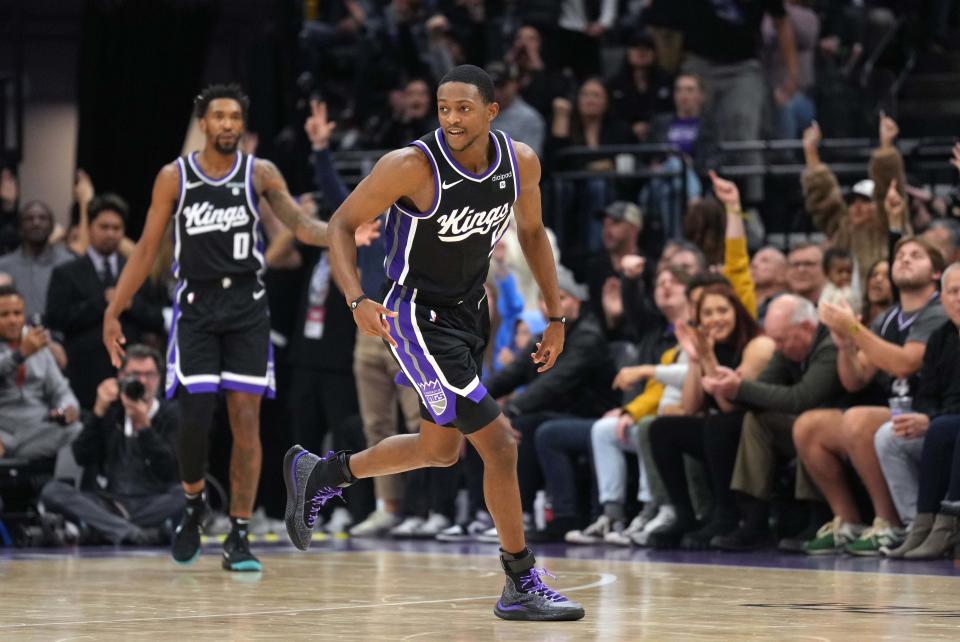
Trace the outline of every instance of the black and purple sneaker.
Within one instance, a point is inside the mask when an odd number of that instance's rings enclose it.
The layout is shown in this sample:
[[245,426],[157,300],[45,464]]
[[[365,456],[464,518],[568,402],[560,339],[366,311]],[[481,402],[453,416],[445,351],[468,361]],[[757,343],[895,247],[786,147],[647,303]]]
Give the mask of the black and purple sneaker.
[[352,484],[356,479],[350,474],[346,459],[348,454],[330,452],[326,457],[321,458],[296,444],[285,454],[283,471],[287,494],[285,514],[285,521],[288,534],[293,544],[300,550],[307,550],[311,542],[313,529],[316,524],[320,509],[333,497],[342,497],[343,488]]
[[495,608],[495,616],[507,620],[542,621],[569,621],[582,619],[585,615],[584,607],[578,603],[571,601],[561,594],[547,587],[542,581],[541,575],[554,576],[543,568],[532,568],[518,577],[518,583],[508,574],[502,595]]

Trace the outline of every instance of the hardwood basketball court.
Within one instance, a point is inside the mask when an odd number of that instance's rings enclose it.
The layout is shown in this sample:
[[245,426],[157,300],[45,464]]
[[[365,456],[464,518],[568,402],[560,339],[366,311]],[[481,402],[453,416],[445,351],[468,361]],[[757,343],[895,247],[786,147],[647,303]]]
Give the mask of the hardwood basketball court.
[[559,578],[548,583],[586,605],[587,618],[573,623],[523,623],[500,621],[491,613],[503,583],[493,545],[350,541],[317,542],[308,554],[282,544],[257,546],[266,570],[255,574],[233,574],[220,570],[219,547],[211,542],[198,562],[188,567],[175,566],[164,550],[97,549],[50,551],[7,551],[0,554],[0,640],[319,639],[386,641],[520,641],[705,640],[768,639],[787,640],[924,640],[960,638],[960,574],[949,561],[916,564],[870,559],[794,557],[770,554],[662,553],[594,547],[539,546],[539,561]]

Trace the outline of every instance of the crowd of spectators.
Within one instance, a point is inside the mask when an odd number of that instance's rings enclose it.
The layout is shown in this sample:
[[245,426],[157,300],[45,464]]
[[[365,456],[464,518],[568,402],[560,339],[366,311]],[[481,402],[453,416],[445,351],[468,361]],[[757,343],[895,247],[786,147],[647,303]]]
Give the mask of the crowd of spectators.
[[[502,111],[495,124],[540,152],[548,171],[633,171],[609,145],[648,142],[663,145],[644,161],[652,172],[625,187],[596,179],[544,206],[555,250],[567,336],[565,351],[552,370],[538,375],[528,357],[545,325],[536,287],[511,232],[493,252],[488,282],[492,331],[484,369],[486,386],[511,420],[519,445],[518,474],[529,539],[580,544],[749,550],[772,546],[810,554],[847,553],[917,559],[945,556],[960,540],[960,410],[953,371],[960,360],[960,227],[947,202],[932,205],[909,186],[896,120],[881,113],[866,175],[844,187],[819,154],[822,138],[814,70],[828,61],[847,77],[874,45],[889,3],[735,2],[561,2],[441,2],[329,2],[304,25],[301,44],[312,94],[304,126],[311,180],[299,200],[304,208],[324,218],[350,191],[335,167],[335,150],[400,147],[437,126],[433,95],[437,79],[456,63],[477,62],[489,70]],[[121,196],[96,193],[91,177],[79,171],[75,189],[79,219],[66,230],[42,201],[20,202],[15,174],[6,168],[0,178],[0,332],[0,458],[47,461],[53,472],[38,501],[78,525],[88,541],[140,544],[163,542],[181,505],[173,445],[179,422],[176,404],[157,400],[171,302],[170,251],[162,252],[153,274],[121,319],[131,348],[119,373],[111,368],[100,340],[100,323],[131,244],[124,236],[128,210]],[[360,449],[399,431],[418,430],[418,398],[397,382],[398,369],[382,342],[357,334],[322,249],[303,246],[283,230],[270,230],[266,262],[281,396],[264,407],[264,431],[315,450]],[[482,496],[482,461],[468,444],[453,466],[385,477],[347,490],[348,505],[323,513],[328,530],[357,536],[497,540]],[[795,187],[802,193],[805,217],[820,234],[789,246],[767,245],[753,233],[746,205],[763,208],[766,197],[755,183],[718,177],[718,142],[765,137],[800,139],[804,170]],[[365,293],[377,296],[383,277],[383,246],[375,243],[357,252]],[[571,220],[588,234],[581,256],[566,256],[557,238]],[[589,156],[564,155],[569,146],[593,149]],[[960,144],[949,161],[960,170]],[[682,194],[679,213],[666,202]]]

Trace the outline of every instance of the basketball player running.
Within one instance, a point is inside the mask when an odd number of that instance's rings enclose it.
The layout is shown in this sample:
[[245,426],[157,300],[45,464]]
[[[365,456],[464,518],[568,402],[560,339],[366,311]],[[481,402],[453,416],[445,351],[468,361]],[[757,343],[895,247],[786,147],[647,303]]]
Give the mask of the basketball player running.
[[[520,620],[577,620],[584,616],[583,608],[543,584],[532,553],[525,544],[517,476],[517,449],[511,426],[479,380],[484,347],[489,335],[489,318],[483,289],[493,248],[507,228],[511,212],[515,213],[521,245],[543,295],[550,322],[533,357],[541,373],[552,367],[564,345],[564,320],[554,260],[541,219],[539,160],[531,148],[490,127],[498,112],[492,81],[482,69],[467,65],[454,68],[441,81],[437,94],[440,128],[400,150],[386,154],[333,215],[329,230],[332,268],[362,333],[384,338],[406,377],[420,395],[422,420],[419,434],[393,436],[362,452],[321,458],[295,445],[286,455],[283,470],[287,489],[286,526],[294,545],[306,551],[320,507],[358,479],[396,473],[427,466],[451,466],[457,461],[464,435],[485,461],[484,492],[501,540],[501,561],[507,581],[494,613],[501,618]],[[355,229],[389,208],[384,237],[388,247],[382,305],[363,295],[356,269]]]
[[305,215],[289,193],[284,179],[273,163],[237,150],[250,101],[237,85],[210,85],[195,100],[195,114],[207,142],[203,150],[180,158],[162,168],[156,178],[143,233],[123,271],[104,317],[103,340],[115,366],[120,366],[125,341],[118,318],[152,267],[169,221],[174,217],[174,273],[178,280],[168,352],[166,397],[177,396],[183,412],[177,453],[187,505],[172,541],[172,557],[179,563],[192,563],[200,553],[201,524],[205,516],[204,477],[208,446],[207,430],[213,419],[217,391],[225,390],[233,441],[230,468],[230,532],[224,543],[223,568],[232,571],[260,571],[262,565],[249,549],[246,527],[254,505],[261,465],[259,418],[261,395],[274,393],[274,376],[267,301],[260,275],[265,268],[260,209],[262,202],[306,244],[326,245],[326,225]]

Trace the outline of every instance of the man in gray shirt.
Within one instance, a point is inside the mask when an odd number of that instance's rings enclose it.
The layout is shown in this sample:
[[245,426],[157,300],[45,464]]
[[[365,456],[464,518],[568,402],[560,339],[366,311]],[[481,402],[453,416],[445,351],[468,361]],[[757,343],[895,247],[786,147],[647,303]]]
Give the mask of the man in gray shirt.
[[21,243],[20,247],[0,258],[0,271],[9,274],[13,279],[23,299],[27,317],[44,311],[51,274],[55,267],[76,258],[62,245],[50,245],[49,240],[54,228],[53,214],[47,205],[39,201],[32,201],[23,207],[18,216],[19,232]]
[[78,470],[69,445],[81,430],[77,400],[47,347],[49,340],[48,332],[42,327],[25,327],[23,299],[13,286],[0,286],[0,408],[0,458],[13,457],[34,460],[57,456],[57,467],[55,473],[57,478],[74,478]]
[[488,64],[487,71],[495,86],[495,98],[501,109],[495,120],[494,126],[508,134],[511,138],[525,143],[531,147],[538,156],[542,155],[546,126],[543,118],[537,110],[524,101],[519,92],[518,73],[516,67],[500,62]]

